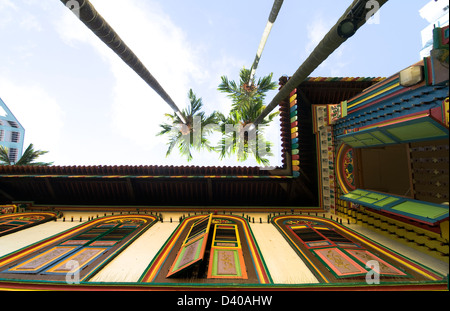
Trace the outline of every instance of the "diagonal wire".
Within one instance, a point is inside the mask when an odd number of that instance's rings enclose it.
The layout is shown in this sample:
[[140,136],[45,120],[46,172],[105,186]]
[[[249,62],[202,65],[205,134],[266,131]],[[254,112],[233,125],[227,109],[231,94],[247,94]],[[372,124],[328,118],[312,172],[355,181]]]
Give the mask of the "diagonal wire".
[[97,11],[91,3],[87,0],[59,0],[75,14],[76,14],[83,23],[100,39],[111,49],[132,69],[170,106],[185,124],[186,122],[179,109],[167,93],[159,83],[152,75],[130,48],[124,42],[115,31]]
[[274,23],[277,17],[284,0],[275,0],[265,28],[258,48],[254,61],[251,68],[251,73],[249,81],[249,86],[250,86],[252,82],[251,82],[255,74],[263,51],[269,35],[273,26]]
[[355,0],[336,23],[325,36],[304,62],[275,96],[262,113],[257,117],[253,123],[256,126],[261,123],[264,118],[283,100],[288,97],[291,92],[301,83],[329,56],[343,43],[347,40],[347,38],[341,37],[338,32],[339,24],[346,19],[354,17],[356,11],[361,18],[355,20],[356,24],[356,28],[355,31],[365,24],[367,20],[367,16],[364,16],[364,13],[368,13],[368,6],[375,1],[380,9],[388,0],[380,0],[376,1],[370,0]]

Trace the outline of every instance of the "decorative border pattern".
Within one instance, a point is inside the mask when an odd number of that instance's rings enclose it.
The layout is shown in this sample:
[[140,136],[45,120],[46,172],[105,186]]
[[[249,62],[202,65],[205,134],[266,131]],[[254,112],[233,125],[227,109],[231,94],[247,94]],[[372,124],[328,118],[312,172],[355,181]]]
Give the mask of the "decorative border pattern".
[[300,168],[299,148],[299,144],[298,119],[297,112],[298,108],[297,103],[297,89],[294,89],[290,94],[289,102],[290,108],[291,143],[292,177],[299,177],[300,173],[299,174]]
[[262,176],[254,175],[191,175],[26,175],[0,174],[0,177],[5,178],[71,178],[75,179],[79,178],[94,179],[192,179],[212,178],[217,179],[284,179],[293,178],[293,176],[287,175],[286,176],[280,175],[260,175]]
[[332,272],[338,277],[357,276],[365,275],[367,272],[367,270],[363,268],[342,251],[338,248],[334,247],[335,248],[325,248],[312,250],[315,254],[317,256],[324,262],[326,266],[330,267]]
[[335,172],[334,149],[334,139],[332,133],[332,126],[329,124],[328,111],[327,105],[313,105],[312,108],[313,130],[316,137],[317,161],[318,187],[320,202],[320,206],[327,211],[334,211],[336,205],[335,198]]

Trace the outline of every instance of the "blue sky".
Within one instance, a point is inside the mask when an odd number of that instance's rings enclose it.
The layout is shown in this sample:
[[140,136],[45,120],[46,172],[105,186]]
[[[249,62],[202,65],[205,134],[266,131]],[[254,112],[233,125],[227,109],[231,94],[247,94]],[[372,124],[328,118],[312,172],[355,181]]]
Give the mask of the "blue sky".
[[[165,158],[166,144],[164,137],[156,137],[160,123],[164,121],[164,114],[173,112],[167,104],[93,34],[59,0],[0,0],[0,96],[25,128],[25,147],[32,142],[37,149],[50,151],[41,160],[52,161],[57,165],[256,165],[255,161],[238,162],[233,159],[220,161],[215,153],[194,154],[194,161],[186,162],[176,151]],[[273,0],[163,0],[91,0],[92,4],[132,49],[181,109],[188,104],[187,93],[191,87],[202,100],[207,113],[217,110],[227,113],[231,104],[225,95],[216,91],[222,74],[237,81],[240,68],[251,66],[272,5]],[[316,77],[387,77],[420,60],[421,39],[420,32],[428,25],[418,12],[429,0],[391,0],[381,8],[378,24],[366,24],[310,75]],[[281,75],[292,75],[350,4],[351,0],[331,1],[285,0],[268,40],[256,73],[257,77],[273,73],[275,82]],[[269,132],[270,139],[279,146],[278,120]],[[279,148],[275,148],[271,164],[278,165],[281,159]],[[273,91],[267,96],[267,104],[277,92]]]

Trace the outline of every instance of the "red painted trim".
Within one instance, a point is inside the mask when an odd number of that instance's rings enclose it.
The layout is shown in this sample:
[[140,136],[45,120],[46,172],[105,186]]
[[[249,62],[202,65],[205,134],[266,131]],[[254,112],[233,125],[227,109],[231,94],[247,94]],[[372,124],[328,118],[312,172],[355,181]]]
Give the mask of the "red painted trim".
[[402,88],[402,89],[383,97],[377,100],[373,101],[370,102],[362,106],[359,106],[351,111],[348,112],[348,114],[352,114],[357,112],[358,111],[367,107],[369,107],[378,103],[386,100],[399,95],[408,91],[410,90],[406,88]]
[[442,106],[438,107],[437,107],[430,109],[430,116],[440,123],[444,125],[445,125],[445,123],[442,118],[443,114],[442,113]]
[[359,94],[348,100],[348,105],[350,105],[361,97],[372,91],[382,87],[383,86],[387,84],[393,80],[399,77],[399,73],[388,78],[369,87]]

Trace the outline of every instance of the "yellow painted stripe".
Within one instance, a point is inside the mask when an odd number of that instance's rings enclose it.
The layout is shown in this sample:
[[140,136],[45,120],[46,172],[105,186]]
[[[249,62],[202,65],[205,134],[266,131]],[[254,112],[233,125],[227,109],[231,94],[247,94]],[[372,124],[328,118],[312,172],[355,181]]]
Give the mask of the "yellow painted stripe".
[[397,83],[393,85],[374,94],[359,101],[348,106],[348,108],[350,108],[355,106],[365,101],[371,100],[370,99],[375,97],[392,89],[399,86],[401,84]]
[[294,95],[290,97],[289,102],[291,103],[295,100],[297,99],[297,94],[294,94]]

